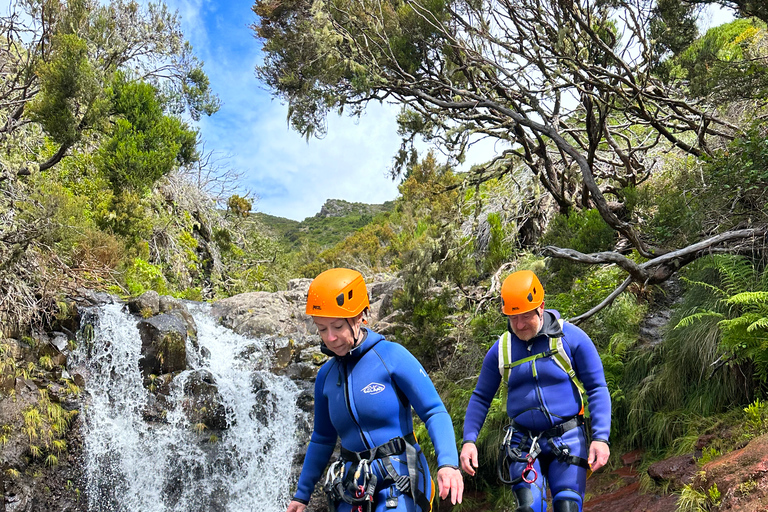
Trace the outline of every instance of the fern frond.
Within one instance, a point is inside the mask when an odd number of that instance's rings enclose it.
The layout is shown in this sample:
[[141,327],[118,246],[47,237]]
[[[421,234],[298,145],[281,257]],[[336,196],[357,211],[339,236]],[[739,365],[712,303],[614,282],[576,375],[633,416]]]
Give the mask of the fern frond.
[[756,272],[750,260],[746,257],[726,255],[714,255],[713,261],[721,277],[723,287],[730,296],[742,290],[751,288],[754,284],[756,279]]
[[745,292],[738,293],[728,298],[723,300],[723,302],[732,305],[759,306],[765,306],[768,312],[768,291],[747,291]]
[[698,312],[683,318],[675,325],[674,329],[689,327],[691,325],[704,318],[722,318],[725,316],[723,314],[711,311],[704,311],[702,312]]
[[764,317],[752,323],[747,329],[748,332],[751,332],[759,330],[768,330],[768,317]]
[[681,281],[685,282],[687,284],[691,287],[698,287],[717,295],[722,297],[726,297],[727,293],[723,290],[715,286],[705,282],[699,281],[694,281],[684,277],[681,277]]

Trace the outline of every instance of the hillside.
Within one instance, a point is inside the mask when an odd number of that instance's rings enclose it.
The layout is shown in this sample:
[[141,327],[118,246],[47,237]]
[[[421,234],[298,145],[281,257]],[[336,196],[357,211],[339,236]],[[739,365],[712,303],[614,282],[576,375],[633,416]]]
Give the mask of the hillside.
[[379,214],[390,212],[394,209],[394,201],[386,202],[382,204],[371,204],[352,202],[336,199],[328,199],[315,216],[306,218],[301,222],[262,213],[255,213],[254,217],[261,223],[270,229],[275,237],[285,242],[290,250],[297,249],[303,244],[325,248],[335,245],[354,232],[368,224]]

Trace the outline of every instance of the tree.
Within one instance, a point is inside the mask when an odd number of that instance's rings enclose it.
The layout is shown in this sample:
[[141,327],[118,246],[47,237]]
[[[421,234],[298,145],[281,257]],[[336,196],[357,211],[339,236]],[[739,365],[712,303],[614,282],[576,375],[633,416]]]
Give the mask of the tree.
[[[626,249],[587,254],[552,246],[544,249],[550,256],[594,264],[617,264],[629,275],[617,294],[633,281],[643,285],[660,283],[706,252],[735,251],[764,242],[765,218],[752,227],[701,233],[697,242],[684,248],[660,243],[642,229],[643,219],[630,209],[627,194],[643,184],[659,167],[662,153],[672,151],[701,162],[714,156],[732,140],[744,136],[750,115],[760,112],[761,104],[753,99],[741,118],[727,115],[706,97],[692,97],[684,80],[665,80],[656,74],[658,63],[669,57],[647,32],[660,13],[653,2],[644,0],[615,0],[604,2],[543,0],[256,0],[253,10],[260,18],[254,29],[264,43],[265,60],[256,73],[288,106],[291,125],[307,136],[324,133],[327,113],[344,109],[358,115],[369,101],[394,101],[404,106],[399,120],[404,142],[394,171],[411,160],[410,144],[420,134],[460,161],[469,143],[481,137],[495,139],[503,150],[468,178],[470,185],[512,172],[519,165],[526,165],[556,202],[561,213],[595,207]],[[634,250],[641,263],[626,256],[628,249]],[[668,48],[681,51],[684,40]]]
[[[0,145],[16,135],[26,136],[33,125],[38,125],[58,146],[58,150],[39,163],[26,163],[18,172],[28,174],[31,168],[47,169],[59,162],[86,134],[111,129],[105,118],[109,111],[109,90],[116,72],[121,71],[132,80],[151,84],[163,97],[163,108],[172,115],[187,111],[193,119],[214,113],[219,108],[219,100],[212,92],[200,61],[193,55],[191,46],[184,40],[177,17],[163,4],[150,4],[143,8],[136,1],[114,0],[104,5],[94,0],[14,0],[8,16],[0,17],[0,67],[4,79],[0,87]],[[41,156],[33,154],[31,160]]]
[[197,134],[176,117],[165,115],[156,90],[153,86],[143,82],[128,82],[123,74],[118,73],[110,90],[111,114],[113,118],[113,125],[99,151],[101,169],[116,193],[126,189],[143,193],[149,190],[156,181],[176,167],[189,164],[197,159],[196,145]]

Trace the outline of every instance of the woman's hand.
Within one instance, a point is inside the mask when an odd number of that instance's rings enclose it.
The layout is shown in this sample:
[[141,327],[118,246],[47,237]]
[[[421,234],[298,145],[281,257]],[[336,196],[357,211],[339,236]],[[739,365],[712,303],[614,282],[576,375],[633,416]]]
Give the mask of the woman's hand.
[[462,502],[463,490],[464,489],[463,478],[459,470],[451,467],[446,466],[438,470],[437,477],[439,493],[440,498],[445,499],[450,493],[451,503],[454,505]]
[[302,512],[306,509],[306,505],[300,502],[293,500],[289,503],[289,505],[287,511],[288,512]]

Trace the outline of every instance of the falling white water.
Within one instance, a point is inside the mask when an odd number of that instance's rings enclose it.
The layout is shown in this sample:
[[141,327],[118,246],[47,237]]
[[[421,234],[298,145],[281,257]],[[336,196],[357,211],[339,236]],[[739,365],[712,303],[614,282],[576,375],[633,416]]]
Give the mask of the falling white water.
[[[143,386],[139,365],[141,343],[136,318],[123,311],[120,305],[114,303],[93,311],[86,321],[93,324],[93,342],[81,344],[76,363],[87,368],[87,404],[83,409],[88,506],[92,512],[283,512],[290,498],[289,478],[296,445],[294,438],[298,410],[296,406],[297,387],[289,379],[276,376],[266,370],[270,357],[263,342],[242,337],[216,324],[204,306],[196,306],[192,312],[197,326],[199,346],[210,352],[210,357],[202,358],[189,369],[174,378],[165,421],[147,422],[143,416],[153,401],[152,394]],[[196,370],[207,370],[213,378],[226,408],[228,426],[216,440],[208,431],[198,432],[185,416],[182,405],[184,399],[183,384]],[[264,385],[254,392],[254,378]],[[188,353],[197,352],[188,342]]]

